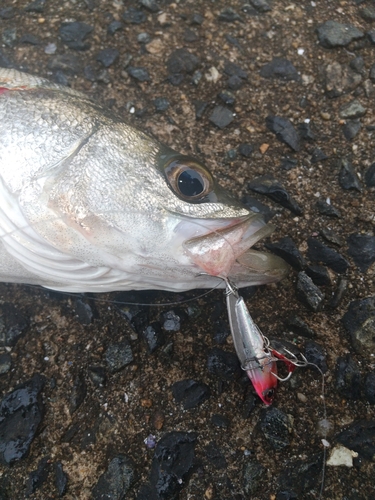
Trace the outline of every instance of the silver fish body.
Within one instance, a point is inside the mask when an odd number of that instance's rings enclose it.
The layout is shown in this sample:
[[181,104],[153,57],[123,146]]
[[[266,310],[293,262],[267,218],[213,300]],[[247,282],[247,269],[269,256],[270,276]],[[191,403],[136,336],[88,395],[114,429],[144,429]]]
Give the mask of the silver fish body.
[[250,249],[253,244],[274,229],[258,214],[254,214],[226,194],[215,181],[206,167],[196,160],[179,154],[140,131],[128,125],[83,94],[18,71],[0,68],[0,281],[36,284],[59,290],[78,292],[97,292],[134,289],[162,289],[174,291],[217,286],[219,277],[228,277],[239,286],[267,283],[281,279],[287,272],[287,265],[277,257]]

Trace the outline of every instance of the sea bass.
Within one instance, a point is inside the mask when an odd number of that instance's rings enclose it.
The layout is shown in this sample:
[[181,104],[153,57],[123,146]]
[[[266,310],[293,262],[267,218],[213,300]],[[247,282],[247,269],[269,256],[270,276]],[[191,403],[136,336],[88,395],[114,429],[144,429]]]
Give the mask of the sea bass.
[[140,131],[126,124],[117,116],[79,92],[15,70],[0,69],[0,281],[35,284],[62,291],[81,292],[100,292],[135,289],[157,289],[179,291],[197,288],[225,287],[225,282],[217,277],[231,280],[237,287],[275,282],[287,275],[287,266],[281,258],[251,249],[257,241],[273,232],[274,227],[228,195],[217,183],[209,171],[199,160],[180,154]]

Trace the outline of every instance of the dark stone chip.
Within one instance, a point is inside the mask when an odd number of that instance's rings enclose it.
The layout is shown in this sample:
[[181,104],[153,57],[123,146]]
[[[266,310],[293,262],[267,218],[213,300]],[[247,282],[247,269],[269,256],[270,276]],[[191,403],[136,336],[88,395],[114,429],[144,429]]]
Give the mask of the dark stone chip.
[[0,354],[0,376],[5,374],[8,373],[11,368],[12,364],[12,358],[10,354],[6,352]]
[[333,270],[338,273],[343,273],[347,270],[350,265],[348,261],[339,253],[332,249],[328,247],[315,238],[309,238],[307,242],[308,242],[308,251],[307,255],[309,259],[313,262],[321,262],[329,267]]
[[360,75],[364,68],[364,60],[362,56],[357,56],[351,60],[350,63],[350,67],[358,73],[359,73]]
[[296,246],[293,240],[289,237],[285,237],[280,240],[274,243],[269,243],[265,245],[267,249],[271,250],[275,254],[281,257],[293,267],[299,271],[302,270],[306,263],[303,257]]
[[230,423],[228,418],[222,415],[218,414],[213,414],[211,418],[211,423],[217,427],[226,429],[229,427],[229,423]]
[[358,365],[353,357],[348,354],[345,356],[337,358],[336,371],[336,387],[340,395],[346,399],[350,399],[355,400],[359,399],[360,395],[361,381],[361,374]]
[[204,17],[200,14],[198,13],[194,13],[191,18],[191,20],[190,24],[195,25],[202,25],[203,21],[204,21]]
[[166,338],[161,326],[160,322],[153,322],[145,328],[143,333],[143,337],[147,344],[148,350],[150,354],[160,347],[165,344]]
[[164,112],[169,108],[170,104],[169,100],[167,98],[163,97],[160,97],[153,100],[153,103],[157,112]]
[[245,143],[244,144],[240,144],[238,148],[238,151],[240,155],[245,157],[246,158],[250,158],[254,150],[254,149],[253,145]]
[[126,498],[126,494],[129,490],[136,479],[136,470],[132,459],[124,455],[120,454],[112,459],[108,466],[107,470],[100,476],[98,481],[92,490],[92,500],[118,500]]
[[93,320],[95,315],[94,311],[88,303],[81,300],[82,299],[77,299],[74,304],[74,309],[76,316],[78,320],[81,324],[86,325],[90,324]]
[[183,40],[186,42],[194,42],[199,40],[199,38],[198,34],[194,31],[190,29],[186,29],[183,36]]
[[72,390],[70,395],[69,408],[70,414],[73,414],[83,402],[86,396],[87,392],[87,386],[83,375],[79,374],[74,380]]
[[208,371],[221,379],[230,380],[237,376],[241,373],[240,363],[237,357],[234,353],[225,351],[216,347],[209,351],[207,362]]
[[213,465],[216,469],[223,469],[227,468],[227,462],[223,453],[215,442],[211,441],[206,447],[205,452],[208,459]]
[[335,308],[337,308],[341,303],[346,293],[348,286],[348,281],[347,279],[340,276],[338,281],[338,285],[334,292],[334,293],[330,302],[330,307]]
[[6,55],[0,50],[0,66],[4,68],[13,68],[14,66],[14,65]]
[[357,234],[353,234],[349,236],[347,241],[349,246],[348,250],[348,254],[352,257],[356,265],[362,272],[366,272],[371,265],[375,262],[375,236]]
[[14,17],[16,15],[17,11],[12,7],[6,7],[1,9],[0,10],[0,18],[3,19],[10,19]]
[[243,204],[244,204],[251,210],[256,213],[261,213],[264,217],[266,221],[267,222],[268,222],[274,217],[275,213],[276,212],[272,210],[266,205],[265,205],[257,200],[257,199],[253,197],[248,194],[245,194],[241,200]]
[[225,104],[231,106],[235,103],[235,97],[233,93],[227,90],[224,90],[218,94],[218,96],[224,103]]
[[275,407],[271,407],[263,412],[261,419],[261,429],[264,435],[267,440],[275,450],[281,450],[289,445],[289,434],[291,429],[291,425],[287,415]]
[[288,157],[284,157],[281,159],[280,168],[284,170],[288,171],[292,169],[297,167],[298,163],[298,160],[291,158],[287,156]]
[[342,24],[332,20],[328,20],[317,28],[318,39],[321,45],[327,48],[342,47],[349,45],[351,41],[360,39],[364,37],[364,33],[359,30],[355,27],[349,24]]
[[79,73],[82,68],[82,64],[79,57],[73,54],[63,54],[61,55],[57,55],[50,59],[48,65],[49,69],[55,72],[59,70],[66,72],[66,73],[74,75]]
[[290,81],[294,80],[298,82],[301,78],[293,64],[289,60],[282,58],[276,57],[270,62],[265,64],[260,70],[260,75],[265,78],[278,78]]
[[347,120],[342,130],[345,138],[350,141],[351,140],[358,134],[361,128],[361,124],[360,120]]
[[172,385],[172,392],[174,397],[177,402],[183,402],[183,406],[185,410],[193,408],[201,404],[210,397],[210,388],[205,384],[188,379],[177,382]]
[[375,187],[375,163],[373,163],[367,170],[364,175],[365,181],[367,187]]
[[58,70],[53,73],[53,81],[58,84],[61,85],[65,86],[69,86],[69,80],[68,78],[63,71],[59,70]]
[[265,0],[250,0],[250,3],[258,12],[263,13],[267,12],[271,10],[272,10],[270,4]]
[[215,106],[215,107],[212,113],[209,118],[209,119],[213,124],[222,129],[229,125],[234,120],[233,113],[232,111],[225,107],[221,106]]
[[2,32],[2,42],[7,46],[12,48],[15,44],[17,39],[17,29],[15,28],[4,28]]
[[106,372],[104,367],[100,366],[90,366],[88,370],[88,374],[93,384],[97,387],[102,387],[106,382]]
[[360,10],[359,12],[362,18],[366,21],[370,22],[374,22],[375,20],[375,6],[371,5],[368,5],[361,9]]
[[180,48],[175,50],[169,57],[167,61],[167,70],[170,75],[181,74],[192,74],[199,67],[200,63],[199,58],[184,48]]
[[375,296],[371,296],[363,299],[352,301],[349,306],[348,310],[345,314],[342,319],[344,326],[351,336],[352,344],[356,351],[361,354],[375,351],[375,340],[374,336],[375,326]]
[[312,123],[310,120],[309,122],[305,122],[301,123],[298,124],[298,131],[301,138],[305,140],[311,141],[315,141],[316,139],[316,135],[312,129]]
[[266,127],[276,135],[277,139],[286,144],[292,149],[297,152],[300,150],[300,139],[298,134],[296,130],[290,120],[279,116],[275,116],[269,115],[266,119]]
[[126,11],[124,12],[123,17],[123,18],[126,23],[133,24],[140,24],[146,21],[147,17],[145,13],[141,10],[137,9],[133,7],[131,7]]
[[156,13],[160,11],[161,10],[158,4],[153,0],[140,0],[140,5],[144,7],[147,10],[152,13]]
[[318,265],[311,265],[306,268],[305,272],[313,281],[317,286],[328,286],[331,284],[331,280],[328,272],[326,268],[322,266]]
[[137,80],[141,82],[146,82],[151,80],[149,73],[145,68],[141,67],[128,66],[126,70],[130,76]]
[[106,68],[110,67],[113,64],[119,59],[119,55],[120,55],[118,50],[114,48],[107,48],[102,50],[97,54],[96,59],[98,61]]
[[35,0],[26,6],[24,10],[27,12],[31,12],[42,13],[44,9],[46,2],[46,0]]
[[55,478],[55,482],[56,488],[58,492],[59,497],[63,497],[67,490],[67,485],[68,479],[66,474],[63,469],[61,462],[56,462],[54,465]]
[[339,174],[339,183],[342,188],[348,190],[352,189],[362,192],[362,187],[360,181],[349,160],[345,159],[341,159],[341,168]]
[[329,158],[328,157],[321,149],[317,148],[315,148],[312,153],[311,160],[312,163],[317,163],[325,160]]
[[325,296],[317,286],[313,282],[311,278],[304,272],[299,272],[298,276],[296,292],[297,299],[303,303],[313,311],[316,312],[320,310]]
[[[120,294],[116,297],[116,301],[114,301],[118,303],[118,309],[120,313],[123,317],[127,319],[133,329],[137,334],[141,335],[143,331],[149,323],[149,308],[144,306],[140,306],[133,304],[126,304],[126,302],[138,302],[139,300],[135,297],[131,295],[130,296],[125,292],[124,294]],[[144,301],[147,302],[147,301],[152,302],[151,296],[148,300],[147,296],[144,296]],[[121,302],[125,302],[125,304],[121,304]]]
[[45,379],[41,375],[37,374],[32,377],[29,381],[19,385],[12,391],[4,396],[0,404],[0,462],[4,465],[10,465],[19,460],[25,457],[28,453],[31,443],[35,436],[43,417],[44,407],[41,397],[41,392],[45,383]]
[[375,405],[375,372],[370,372],[372,373],[368,373],[365,379],[364,386],[364,394],[366,399],[370,404]]
[[246,71],[236,64],[230,61],[226,61],[224,67],[224,72],[229,76],[236,76],[242,79],[247,79],[248,76]]
[[254,460],[250,461],[245,461],[243,468],[243,487],[245,492],[248,496],[248,498],[253,498],[262,483],[265,479],[266,473],[266,468],[258,462]]
[[29,321],[17,307],[10,303],[6,302],[0,305],[0,347],[14,347],[19,339],[22,337],[29,325]]
[[316,334],[314,330],[309,327],[304,321],[297,316],[296,315],[292,315],[292,316],[288,318],[286,322],[286,326],[293,332],[299,335],[309,338],[315,338]]
[[227,87],[233,90],[238,90],[243,86],[244,82],[241,78],[235,75],[234,75],[230,77],[227,82]]
[[204,101],[196,100],[198,101],[194,101],[195,113],[196,119],[201,119],[208,105],[208,103]]
[[344,241],[343,240],[334,230],[324,227],[320,232],[324,239],[329,242],[334,244],[340,247],[344,245]]
[[192,432],[191,433],[172,431],[161,438],[156,447],[149,477],[149,484],[143,485],[138,494],[137,499],[147,500],[163,498],[168,499],[177,498],[180,490],[184,481],[193,467],[195,459],[195,455],[194,451],[197,434]]
[[39,462],[37,469],[31,472],[26,482],[26,487],[25,496],[28,497],[33,494],[36,490],[40,488],[47,479],[50,471],[49,457],[43,457]]
[[375,44],[375,29],[372,30],[368,32],[367,31],[367,36],[371,43],[374,44]]
[[255,179],[248,184],[248,188],[253,191],[267,196],[284,207],[288,209],[297,215],[302,215],[303,211],[296,202],[279,182],[271,177],[266,175],[267,176],[262,176]]
[[318,200],[315,205],[320,213],[323,215],[340,218],[341,216],[341,212],[330,204],[323,200]]
[[118,31],[122,29],[124,25],[123,24],[122,22],[118,21],[114,20],[116,21],[113,21],[109,24],[107,29],[107,33],[112,36]]
[[171,311],[163,312],[160,316],[160,320],[162,323],[164,330],[171,332],[178,332],[181,327],[181,323],[186,317],[184,313],[180,310],[169,310]]
[[223,22],[227,22],[242,21],[242,19],[239,15],[233,8],[229,7],[227,7],[221,11],[218,17],[218,20]]
[[349,449],[357,452],[359,456],[371,461],[375,455],[375,419],[370,419],[368,420],[360,420],[353,423],[345,430],[336,436],[337,441]]
[[112,373],[114,373],[120,370],[129,364],[133,361],[133,356],[131,347],[128,341],[127,340],[117,343],[111,343],[108,347],[105,356],[109,371]]
[[75,22],[66,22],[62,23],[59,30],[59,34],[62,41],[70,48],[74,50],[86,50],[90,48],[90,44],[84,42],[85,38],[93,31],[93,27],[83,22],[73,21]]
[[307,461],[297,460],[299,461],[288,461],[288,465],[284,465],[282,473],[278,479],[278,483],[280,486],[280,491],[277,493],[276,500],[294,500],[316,496],[317,487],[320,483],[321,479],[322,467],[324,463],[323,454],[313,456],[309,455]]
[[41,43],[39,39],[35,35],[31,34],[25,34],[20,37],[19,42],[22,43],[33,45],[38,45]]
[[308,362],[313,364],[317,366],[324,373],[326,373],[328,369],[326,359],[326,355],[322,347],[322,346],[311,340],[306,343],[305,348],[305,352],[304,354]]

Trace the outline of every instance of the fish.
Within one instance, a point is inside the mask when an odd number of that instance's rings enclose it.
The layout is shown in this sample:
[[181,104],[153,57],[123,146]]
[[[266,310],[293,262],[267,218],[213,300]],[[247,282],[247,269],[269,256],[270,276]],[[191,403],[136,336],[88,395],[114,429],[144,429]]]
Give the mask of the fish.
[[12,69],[0,68],[0,281],[37,285],[65,292],[101,292],[154,289],[179,292],[199,288],[226,287],[223,279],[229,279],[239,287],[272,283],[288,275],[288,265],[279,257],[252,248],[258,241],[272,233],[276,227],[264,220],[263,216],[250,210],[223,189],[202,161],[175,151],[144,132],[129,125],[121,117],[76,90]]

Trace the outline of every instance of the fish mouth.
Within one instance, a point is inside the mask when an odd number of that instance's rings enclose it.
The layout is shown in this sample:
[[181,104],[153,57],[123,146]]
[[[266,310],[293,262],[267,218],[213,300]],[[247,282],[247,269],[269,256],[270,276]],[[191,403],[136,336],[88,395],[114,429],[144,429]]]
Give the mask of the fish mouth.
[[266,224],[260,213],[243,217],[233,219],[223,227],[223,221],[218,221],[218,229],[209,228],[206,234],[185,241],[183,245],[185,251],[195,265],[199,267],[203,273],[223,278],[229,278],[238,286],[245,286],[275,282],[285,277],[289,271],[289,266],[279,257],[250,248],[263,238],[270,235],[276,227],[271,224]]

